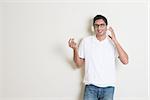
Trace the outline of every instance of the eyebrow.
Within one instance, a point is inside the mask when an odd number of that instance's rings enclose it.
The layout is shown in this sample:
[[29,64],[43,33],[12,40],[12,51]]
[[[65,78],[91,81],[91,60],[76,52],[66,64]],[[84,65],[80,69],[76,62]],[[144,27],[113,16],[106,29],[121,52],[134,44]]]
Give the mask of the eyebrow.
[[104,24],[93,24],[98,26],[103,25],[107,25],[103,23]]
[[105,23],[99,24],[95,24],[94,22],[94,25],[107,25]]

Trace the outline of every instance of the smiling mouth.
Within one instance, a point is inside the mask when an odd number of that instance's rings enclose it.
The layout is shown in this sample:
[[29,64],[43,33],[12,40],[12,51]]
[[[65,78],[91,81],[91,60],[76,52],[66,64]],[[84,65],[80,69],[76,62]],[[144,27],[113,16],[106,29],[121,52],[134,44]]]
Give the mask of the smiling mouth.
[[104,31],[102,30],[98,30],[98,33],[102,33]]

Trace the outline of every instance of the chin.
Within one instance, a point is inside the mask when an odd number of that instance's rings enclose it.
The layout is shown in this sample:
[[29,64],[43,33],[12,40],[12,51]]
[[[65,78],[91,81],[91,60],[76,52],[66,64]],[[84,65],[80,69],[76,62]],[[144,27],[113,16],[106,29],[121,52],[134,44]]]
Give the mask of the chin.
[[103,33],[96,33],[97,35],[102,36],[105,34]]

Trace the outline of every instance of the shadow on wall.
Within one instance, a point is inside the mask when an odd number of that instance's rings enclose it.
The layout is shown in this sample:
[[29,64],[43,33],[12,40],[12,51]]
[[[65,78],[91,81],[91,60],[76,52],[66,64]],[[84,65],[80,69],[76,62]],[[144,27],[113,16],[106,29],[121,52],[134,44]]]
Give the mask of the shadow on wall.
[[[77,100],[83,100],[84,86],[83,82],[84,72],[84,66],[85,65],[81,66],[82,67],[78,69],[73,60],[73,58],[70,59],[67,54],[66,49],[64,48],[65,46],[61,44],[63,43],[58,43],[58,41],[55,45],[55,47],[53,49],[53,54],[54,52],[57,57],[58,55],[60,59],[63,60],[64,63],[69,64],[70,68],[70,69],[75,70],[75,69],[80,70],[80,79],[79,77],[80,81],[80,85],[79,83],[80,90],[77,98],[79,99]],[[71,49],[68,45],[67,48],[70,48]],[[82,39],[81,39],[79,43],[80,43]],[[73,51],[72,54],[73,56]]]
[[[70,68],[74,70],[75,69],[77,69],[77,67],[74,62],[72,57],[71,59],[70,59],[67,54],[65,49],[64,48],[65,43],[63,46],[62,43],[58,43],[57,45],[56,43],[54,50],[53,48],[54,52],[54,54],[55,52],[57,56],[58,54],[60,58],[61,57],[64,61],[62,62],[67,62],[65,63],[69,64]],[[78,100],[83,100],[84,90],[83,77],[84,79],[84,66],[85,65],[81,66],[81,68],[77,70],[80,70],[80,86],[79,84],[80,88],[80,91],[78,95]],[[88,30],[86,30],[88,34],[89,35],[94,35],[94,31],[92,29],[93,21],[90,17],[88,21],[87,22],[87,26],[86,24],[87,28],[86,29]],[[80,44],[82,40],[83,39],[80,39],[78,45],[80,45]],[[67,43],[68,45],[68,41],[67,39]],[[66,47],[71,48],[69,46]],[[72,54],[73,56],[73,51]]]
[[[84,92],[84,90],[85,86],[83,82],[85,67],[83,67],[86,65],[83,65],[82,67],[81,65],[80,72],[80,77],[81,75],[80,79],[81,83],[80,84],[80,91],[78,95],[78,100],[83,100]],[[94,35],[95,33],[94,32],[93,23],[93,19],[89,18],[88,22],[87,20],[87,26],[86,24],[87,28],[86,29],[88,30],[86,30],[88,34],[89,35]],[[76,69],[77,67],[73,61],[72,59],[74,58],[70,59],[68,59],[66,54],[65,58],[66,56],[66,60],[69,65],[72,66],[73,69]],[[80,39],[78,45],[80,45],[80,44],[82,40],[83,39]],[[68,47],[69,47],[69,46],[68,45]],[[73,52],[72,51],[72,53],[73,53]],[[63,55],[63,57],[64,57],[64,56]]]
[[[80,90],[80,94],[79,92],[78,100],[83,100],[84,92],[85,84],[84,86],[83,82],[85,67],[84,66],[86,65],[83,65],[80,71],[81,72],[81,76],[80,81],[81,79]],[[89,36],[92,35],[96,34],[94,33],[93,22],[93,18],[89,18],[87,22],[87,23],[86,27],[87,26],[86,30],[87,28],[86,32],[87,32]],[[72,68],[76,68],[75,64],[72,65],[72,61],[74,60],[69,61],[71,60],[69,59],[67,60],[70,65],[74,67]],[[80,39],[78,44],[80,45],[80,44],[82,40],[83,39]],[[72,57],[72,59],[73,59],[73,58]],[[74,63],[74,62],[73,61],[73,63]]]

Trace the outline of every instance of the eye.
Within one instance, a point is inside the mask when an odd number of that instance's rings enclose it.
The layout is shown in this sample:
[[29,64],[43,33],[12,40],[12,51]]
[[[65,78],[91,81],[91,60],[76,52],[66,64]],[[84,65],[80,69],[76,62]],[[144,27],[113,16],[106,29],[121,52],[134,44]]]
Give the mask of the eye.
[[100,24],[100,26],[105,26],[105,24]]
[[106,24],[94,24],[94,27],[97,28],[99,27],[102,28],[106,26]]

